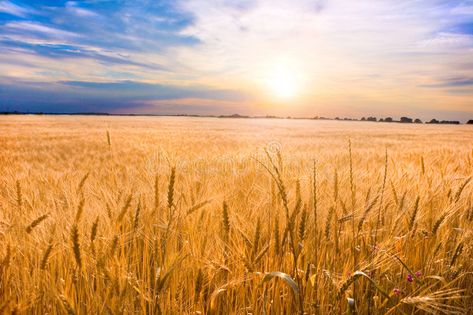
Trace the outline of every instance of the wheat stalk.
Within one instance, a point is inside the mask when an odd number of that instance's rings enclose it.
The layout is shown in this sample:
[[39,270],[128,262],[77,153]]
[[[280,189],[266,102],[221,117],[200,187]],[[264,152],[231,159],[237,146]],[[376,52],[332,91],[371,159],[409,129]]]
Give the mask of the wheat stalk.
[[49,213],[42,215],[35,219],[26,227],[26,231],[28,234],[32,232],[32,230],[36,227],[42,222],[49,216]]
[[74,257],[78,268],[81,269],[82,267],[82,258],[81,253],[79,236],[79,232],[77,224],[73,224],[72,228],[71,229],[70,235]]

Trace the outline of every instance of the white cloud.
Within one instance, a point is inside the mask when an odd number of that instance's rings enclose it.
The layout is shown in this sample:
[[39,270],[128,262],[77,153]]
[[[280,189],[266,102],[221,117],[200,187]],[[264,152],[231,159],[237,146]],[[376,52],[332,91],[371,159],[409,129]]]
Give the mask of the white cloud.
[[455,66],[460,58],[464,63],[473,62],[471,36],[449,32],[455,26],[472,20],[473,15],[464,10],[454,9],[451,4],[438,0],[379,0],[375,1],[367,0],[302,0],[298,1],[270,0],[247,1],[238,3],[219,0],[180,0],[177,7],[195,17],[194,23],[184,30],[182,34],[194,36],[200,40],[200,45],[175,49],[173,54],[180,63],[188,66],[200,75],[201,80],[218,84],[239,84],[248,88],[258,88],[279,64],[286,64],[305,76],[306,88],[309,94],[307,103],[313,103],[315,99],[327,99],[336,94],[338,103],[343,96],[347,104],[357,98],[374,102],[389,96],[392,102],[405,102],[410,96],[413,102],[428,102],[420,99],[423,95],[416,88],[421,81],[434,80],[444,74],[457,75],[460,70]]
[[38,23],[26,21],[19,21],[17,22],[12,22],[6,23],[3,27],[7,29],[19,31],[29,33],[38,33],[46,35],[53,37],[64,38],[76,37],[79,35],[72,32],[67,31],[56,28],[51,27]]
[[[370,62],[397,53],[409,52],[417,48],[418,43],[437,37],[436,32],[448,26],[449,21],[441,18],[445,15],[445,8],[432,1],[401,1],[395,2],[387,0],[373,1],[362,0],[354,2],[349,0],[316,1],[304,0],[300,1],[260,0],[243,9],[222,1],[195,0],[180,2],[180,8],[191,13],[195,18],[195,23],[183,31],[184,34],[197,37],[202,43],[197,52],[195,66],[200,66],[215,71],[226,71],[232,63],[234,68],[247,65],[251,67],[258,63],[262,63],[275,56],[291,55],[291,58],[306,58],[306,66],[314,60],[331,61],[335,58],[339,58],[339,62]],[[183,58],[192,59],[193,52],[189,54]],[[210,64],[204,60],[213,60]]]
[[21,17],[25,17],[28,13],[28,11],[27,9],[20,6],[14,4],[8,1],[0,1],[0,12],[2,12]]
[[467,34],[461,34],[444,32],[440,32],[435,36],[426,40],[420,42],[418,47],[427,48],[441,48],[445,49],[458,48],[465,48],[467,49],[473,47],[473,35]]
[[67,1],[65,5],[67,12],[71,13],[79,17],[89,18],[98,16],[98,14],[90,10],[85,9],[78,6],[76,1]]
[[473,15],[473,1],[469,1],[469,3],[465,3],[460,5],[453,8],[452,11],[453,14],[464,15]]

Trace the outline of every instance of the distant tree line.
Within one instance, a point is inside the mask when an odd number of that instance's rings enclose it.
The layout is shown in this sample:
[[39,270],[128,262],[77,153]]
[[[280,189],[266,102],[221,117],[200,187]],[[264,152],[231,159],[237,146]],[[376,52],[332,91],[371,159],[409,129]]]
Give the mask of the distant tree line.
[[[378,121],[376,117],[368,117],[363,117],[362,116],[361,121],[385,122],[411,123],[420,124],[422,124],[423,123],[421,119],[417,118],[415,119],[408,117],[403,116],[397,121],[392,118],[393,117],[380,118]],[[432,119],[429,121],[425,123],[428,124],[456,124],[456,125],[460,124],[460,121],[456,121],[442,120],[440,121],[436,119]],[[469,120],[466,124],[473,124],[473,120]]]

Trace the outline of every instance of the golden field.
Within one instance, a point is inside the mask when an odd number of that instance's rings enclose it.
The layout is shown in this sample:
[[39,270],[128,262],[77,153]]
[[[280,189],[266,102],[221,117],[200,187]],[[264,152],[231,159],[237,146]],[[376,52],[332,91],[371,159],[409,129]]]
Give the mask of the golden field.
[[39,314],[443,314],[473,314],[473,183],[469,182],[473,172],[473,127],[299,120],[153,117],[0,116],[0,313]]

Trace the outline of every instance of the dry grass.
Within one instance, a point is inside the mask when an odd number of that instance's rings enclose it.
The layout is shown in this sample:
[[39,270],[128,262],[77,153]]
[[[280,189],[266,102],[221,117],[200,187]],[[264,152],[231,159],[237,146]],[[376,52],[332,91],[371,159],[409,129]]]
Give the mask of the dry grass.
[[161,314],[322,314],[351,312],[361,314],[464,314],[473,308],[473,183],[473,129],[469,126],[440,126],[282,120],[96,117],[34,117],[0,116],[0,313],[57,314],[120,314],[124,313]]

